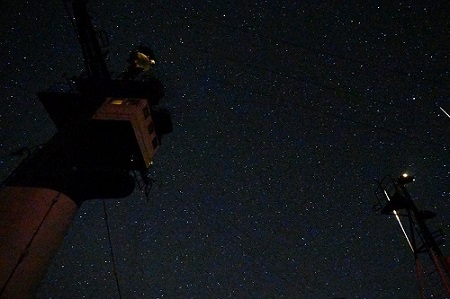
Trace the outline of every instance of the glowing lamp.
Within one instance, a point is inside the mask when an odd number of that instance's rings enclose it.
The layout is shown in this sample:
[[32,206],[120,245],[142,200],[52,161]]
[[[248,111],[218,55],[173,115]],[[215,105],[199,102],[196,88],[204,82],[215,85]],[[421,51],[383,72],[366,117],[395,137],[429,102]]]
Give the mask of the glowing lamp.
[[397,180],[399,184],[404,185],[412,182],[416,180],[415,179],[414,177],[409,175],[406,173],[402,174]]

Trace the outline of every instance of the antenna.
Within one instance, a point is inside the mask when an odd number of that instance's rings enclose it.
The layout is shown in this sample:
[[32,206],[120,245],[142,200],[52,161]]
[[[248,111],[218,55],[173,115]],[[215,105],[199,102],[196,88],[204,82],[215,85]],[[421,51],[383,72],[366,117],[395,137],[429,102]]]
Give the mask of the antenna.
[[[443,233],[440,231],[432,233],[428,228],[426,221],[436,216],[434,212],[418,209],[406,188],[407,184],[415,181],[415,178],[406,173],[395,179],[390,176],[385,176],[381,181],[377,181],[377,188],[375,192],[378,202],[374,207],[375,211],[385,215],[394,215],[402,231],[413,254],[415,262],[416,274],[420,289],[421,298],[425,299],[435,296],[441,296],[450,297],[450,259],[444,256],[439,247],[442,242]],[[424,266],[422,259],[423,254],[427,254],[430,258],[431,264],[431,271],[427,271]],[[400,218],[406,219],[409,227],[408,233]],[[431,274],[437,274],[438,278],[434,275]]]

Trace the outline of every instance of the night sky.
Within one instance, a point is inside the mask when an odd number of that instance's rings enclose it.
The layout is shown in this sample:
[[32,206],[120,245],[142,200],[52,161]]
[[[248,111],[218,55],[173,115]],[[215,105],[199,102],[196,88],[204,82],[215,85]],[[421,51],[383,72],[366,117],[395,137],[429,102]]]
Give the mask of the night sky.
[[[408,188],[418,206],[439,213],[429,224],[431,230],[441,228],[450,235],[450,119],[438,107],[450,110],[450,7],[447,1],[425,1],[411,6],[397,1],[359,1],[258,1],[92,1],[88,8],[95,24],[110,35],[109,68],[117,74],[126,69],[127,54],[141,43],[151,46],[156,54],[155,74],[166,87],[165,102],[173,114],[174,132],[166,136],[149,172],[156,181],[148,199],[138,190],[127,199],[90,200],[82,205],[37,294],[39,298],[89,297],[130,298],[411,298],[418,296],[413,256],[394,218],[373,213],[375,180],[389,174],[395,177],[406,171],[417,178]],[[0,1],[0,83],[0,169],[2,180],[17,167],[23,157],[8,155],[22,147],[37,148],[57,131],[35,93],[63,81],[63,75],[79,75],[84,67],[80,47],[61,1],[22,1]],[[448,245],[440,248],[449,255]]]

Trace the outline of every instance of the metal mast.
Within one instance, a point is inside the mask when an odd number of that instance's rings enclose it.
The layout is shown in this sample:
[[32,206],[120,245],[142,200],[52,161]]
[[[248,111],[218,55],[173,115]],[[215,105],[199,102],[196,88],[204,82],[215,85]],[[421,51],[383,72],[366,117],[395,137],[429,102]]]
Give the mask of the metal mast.
[[[413,182],[415,179],[407,174],[403,175],[395,179],[389,176],[384,177],[381,181],[377,181],[378,185],[376,191],[378,202],[374,207],[374,210],[386,215],[394,215],[401,228],[415,259],[415,263],[416,273],[420,289],[421,298],[429,298],[430,296],[437,295],[433,290],[436,286],[430,285],[431,279],[431,274],[438,274],[440,285],[440,295],[450,297],[450,259],[444,256],[439,246],[442,242],[443,233],[439,231],[431,233],[425,221],[434,217],[435,213],[428,211],[418,209],[406,188],[407,184]],[[430,258],[433,270],[429,273],[425,273],[421,258],[426,253]],[[406,218],[408,223],[406,229],[400,218]]]
[[86,8],[87,0],[65,0],[66,10],[70,13],[67,3],[72,1],[72,15],[69,15],[75,30],[81,47],[86,68],[87,76],[91,78],[97,78],[110,79],[110,75],[105,61],[108,51],[103,51],[101,47],[106,48],[109,44],[108,37],[104,31],[95,30]]
[[86,67],[84,74],[70,81],[70,89],[52,88],[37,95],[59,131],[39,149],[29,155],[0,186],[0,298],[31,298],[45,274],[48,265],[59,247],[79,205],[89,199],[125,198],[134,191],[137,179],[147,193],[152,182],[147,176],[147,171],[157,150],[161,145],[162,135],[172,132],[172,123],[169,111],[158,104],[164,93],[163,85],[157,78],[141,75],[155,63],[150,49],[143,46],[130,54],[130,65],[123,78],[112,79],[105,62],[107,41],[106,35],[95,29],[86,8],[86,0],[64,0],[81,46]]

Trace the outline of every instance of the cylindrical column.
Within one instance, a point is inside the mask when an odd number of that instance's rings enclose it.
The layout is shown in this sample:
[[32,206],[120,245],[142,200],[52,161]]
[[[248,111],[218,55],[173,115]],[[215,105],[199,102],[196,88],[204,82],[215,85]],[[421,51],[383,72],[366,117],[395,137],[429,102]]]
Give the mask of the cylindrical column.
[[60,192],[45,188],[21,187],[8,186],[0,189],[0,298],[32,298],[50,263],[52,258],[60,246],[67,230],[78,207],[70,198]]

